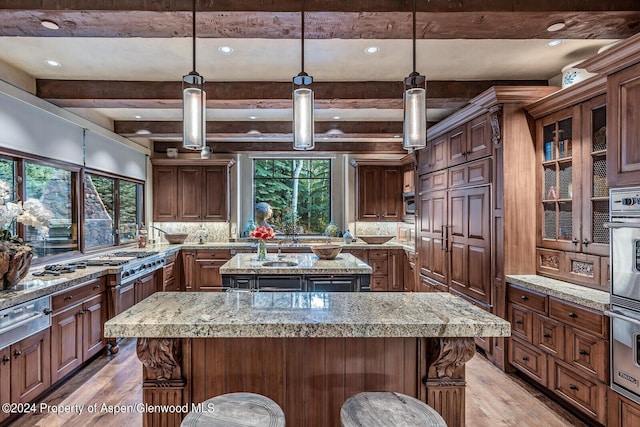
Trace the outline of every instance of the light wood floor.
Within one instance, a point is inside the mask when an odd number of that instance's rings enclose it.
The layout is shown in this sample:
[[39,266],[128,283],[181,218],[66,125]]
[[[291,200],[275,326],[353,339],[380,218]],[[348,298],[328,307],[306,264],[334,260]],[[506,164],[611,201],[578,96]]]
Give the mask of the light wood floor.
[[[141,400],[141,372],[142,366],[135,354],[135,340],[126,340],[122,343],[120,352],[115,356],[101,356],[48,396],[42,401],[50,405],[82,405],[85,409],[81,415],[75,411],[65,414],[42,413],[34,415],[25,415],[11,426],[68,427],[108,427],[123,426],[132,427],[141,426],[141,415],[135,412],[116,415],[103,413],[91,414],[86,411],[88,407],[97,403],[99,409],[102,404],[111,405],[134,405]],[[539,427],[586,426],[583,423],[517,376],[505,374],[489,362],[478,353],[467,365],[466,413],[467,427],[500,427],[504,426],[531,427]]]

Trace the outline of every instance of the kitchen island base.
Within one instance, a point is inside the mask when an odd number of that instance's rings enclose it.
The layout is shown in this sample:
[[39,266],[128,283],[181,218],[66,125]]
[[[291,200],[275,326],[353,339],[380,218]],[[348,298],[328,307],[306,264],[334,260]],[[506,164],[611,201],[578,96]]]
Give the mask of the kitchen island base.
[[350,397],[363,391],[387,391],[403,393],[427,403],[441,414],[450,427],[465,426],[465,364],[475,353],[474,339],[454,337],[410,338],[389,337],[363,338],[359,337],[339,338],[287,338],[257,337],[253,338],[138,338],[137,347],[138,357],[143,363],[143,404],[152,409],[143,413],[144,426],[178,426],[186,413],[178,411],[174,413],[154,411],[155,405],[166,405],[191,409],[194,405],[221,394],[236,392],[249,392],[264,395],[275,401],[284,410],[287,426],[340,426],[340,407]]

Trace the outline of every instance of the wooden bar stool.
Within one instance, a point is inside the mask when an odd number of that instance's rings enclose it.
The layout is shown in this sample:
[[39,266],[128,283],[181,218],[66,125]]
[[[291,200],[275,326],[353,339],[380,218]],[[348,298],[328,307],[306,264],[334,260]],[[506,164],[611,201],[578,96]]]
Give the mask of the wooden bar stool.
[[351,397],[344,402],[341,409],[341,427],[386,427],[390,426],[399,427],[446,427],[447,425],[443,418],[431,407],[422,401],[400,393],[390,392],[362,392]]
[[203,412],[189,412],[182,422],[180,426],[225,427],[285,427],[284,413],[277,403],[263,395],[251,393],[228,393],[211,398],[202,403]]

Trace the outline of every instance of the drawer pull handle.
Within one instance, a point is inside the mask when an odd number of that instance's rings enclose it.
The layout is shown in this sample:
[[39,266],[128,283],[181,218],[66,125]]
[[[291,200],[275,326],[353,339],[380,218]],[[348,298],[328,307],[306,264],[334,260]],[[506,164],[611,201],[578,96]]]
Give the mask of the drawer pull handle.
[[570,312],[569,311],[568,316],[572,318],[577,318],[578,316],[578,315],[572,312]]
[[100,285],[96,285],[92,288],[95,290],[99,289],[100,287]]
[[6,355],[3,355],[2,360],[3,365],[5,365],[10,361],[10,357]]
[[527,301],[529,299],[526,295],[522,295],[521,298],[523,301]]
[[552,336],[552,335],[548,333],[544,333],[543,336],[545,338],[551,338]]
[[581,349],[580,351],[579,349],[579,354],[582,355],[589,355],[589,352],[585,350]]
[[69,296],[65,296],[64,299],[65,301],[70,300],[74,297],[71,295],[67,295]]
[[580,389],[574,384],[569,384],[569,388],[572,390],[577,391]]
[[515,323],[518,324],[523,324],[523,321],[521,320],[516,320]]
[[14,358],[18,359],[17,358],[22,354],[22,351],[20,350],[15,350],[14,353]]
[[527,356],[523,356],[522,359],[524,361],[529,361],[529,357]]
[[78,313],[79,316],[80,314],[80,316],[84,315],[84,310],[80,310]]

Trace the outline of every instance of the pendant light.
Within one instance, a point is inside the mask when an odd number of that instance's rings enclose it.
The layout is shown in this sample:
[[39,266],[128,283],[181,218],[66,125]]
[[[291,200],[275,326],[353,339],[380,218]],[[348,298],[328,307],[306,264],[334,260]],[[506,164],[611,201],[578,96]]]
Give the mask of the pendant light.
[[204,78],[197,73],[196,68],[196,0],[193,0],[193,11],[192,15],[193,25],[192,49],[193,69],[189,74],[183,76],[182,86],[183,90],[183,148],[193,150],[202,150],[206,145],[206,93],[204,89]]
[[314,95],[313,91],[310,87],[313,81],[313,77],[304,72],[304,0],[302,0],[301,25],[301,72],[293,78],[293,92],[292,96],[293,104],[293,148],[296,150],[310,150],[314,149]]
[[408,150],[424,148],[426,144],[426,77],[419,74],[416,70],[416,0],[413,0],[413,71],[404,81],[405,90],[403,99],[404,105],[403,142],[403,148]]

